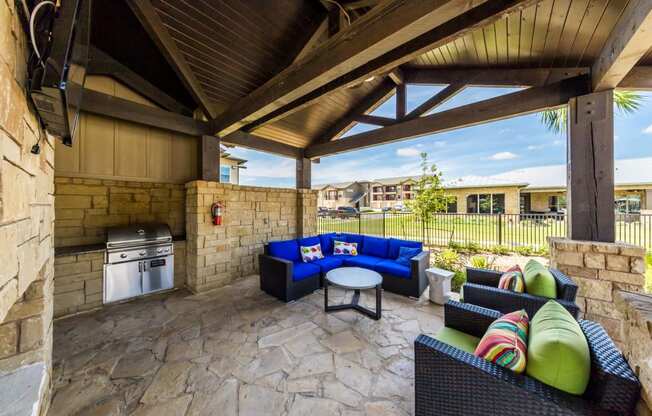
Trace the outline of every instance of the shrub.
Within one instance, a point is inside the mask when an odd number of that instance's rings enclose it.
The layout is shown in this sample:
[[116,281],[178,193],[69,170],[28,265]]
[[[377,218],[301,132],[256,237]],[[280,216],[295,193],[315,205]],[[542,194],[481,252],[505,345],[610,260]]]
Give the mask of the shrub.
[[466,244],[465,249],[470,253],[477,253],[481,251],[481,247],[476,243],[470,242]]
[[470,260],[471,266],[475,268],[479,268],[486,269],[490,268],[490,263],[487,258],[488,257],[482,256],[473,256]]
[[532,247],[528,246],[521,246],[515,248],[515,252],[523,256],[530,256],[533,254],[533,250]]
[[451,290],[458,293],[460,292],[462,286],[466,281],[466,272],[463,270],[456,270],[451,282]]
[[463,247],[461,244],[453,241],[450,241],[448,245],[449,249],[456,251],[461,251]]
[[498,245],[490,248],[489,251],[497,255],[505,255],[509,253],[510,251],[510,249],[508,247],[500,245]]
[[460,255],[454,250],[446,249],[436,255],[434,261],[435,267],[447,270],[454,271],[458,270],[461,266],[460,261]]

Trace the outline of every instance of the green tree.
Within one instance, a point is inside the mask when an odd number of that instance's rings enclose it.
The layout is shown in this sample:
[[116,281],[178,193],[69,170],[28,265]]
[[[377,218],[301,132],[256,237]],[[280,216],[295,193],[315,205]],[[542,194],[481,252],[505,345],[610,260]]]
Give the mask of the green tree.
[[439,212],[446,212],[450,198],[446,196],[442,184],[442,174],[437,168],[435,164],[429,164],[427,153],[423,152],[421,155],[421,166],[422,174],[415,184],[415,195],[414,199],[407,201],[408,207],[416,214],[419,219],[427,219],[433,214]]
[[[566,130],[567,118],[567,107],[561,107],[553,110],[546,110],[540,114],[540,119],[547,129],[552,132],[557,134],[562,133]],[[644,98],[638,93],[631,91],[614,90],[613,96],[614,100],[614,106],[623,113],[632,113],[639,109]]]

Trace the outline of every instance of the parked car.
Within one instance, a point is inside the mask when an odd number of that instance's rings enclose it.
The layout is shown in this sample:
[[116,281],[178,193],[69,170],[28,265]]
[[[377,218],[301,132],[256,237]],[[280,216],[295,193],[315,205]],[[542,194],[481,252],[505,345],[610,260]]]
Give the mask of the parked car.
[[330,211],[327,207],[318,207],[318,213],[317,213],[319,217],[324,217],[329,215]]
[[358,216],[358,212],[356,208],[353,207],[341,206],[336,209],[338,210],[337,211],[336,216],[339,218],[349,218],[356,217]]

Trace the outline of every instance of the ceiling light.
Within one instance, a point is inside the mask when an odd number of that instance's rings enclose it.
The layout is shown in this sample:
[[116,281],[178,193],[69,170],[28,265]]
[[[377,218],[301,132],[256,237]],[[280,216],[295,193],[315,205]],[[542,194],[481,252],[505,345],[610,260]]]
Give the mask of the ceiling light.
[[375,75],[374,77],[373,75],[369,77],[364,80],[366,82],[370,82],[374,80],[375,79]]

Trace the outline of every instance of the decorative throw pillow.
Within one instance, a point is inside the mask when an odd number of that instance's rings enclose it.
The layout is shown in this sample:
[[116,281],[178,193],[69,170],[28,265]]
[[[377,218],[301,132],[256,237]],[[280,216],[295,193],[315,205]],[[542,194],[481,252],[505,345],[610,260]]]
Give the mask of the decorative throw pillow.
[[525,310],[520,310],[506,314],[492,323],[476,348],[473,354],[486,360],[509,369],[517,373],[522,373],[526,370],[527,348],[527,342],[529,319]]
[[396,259],[396,263],[409,267],[410,265],[411,258],[417,255],[422,251],[420,248],[400,247],[399,252],[398,258]]
[[551,272],[543,265],[532,258],[524,267],[523,272],[527,293],[533,295],[550,298],[557,298],[556,286],[556,282]]
[[320,244],[310,246],[301,246],[300,249],[302,260],[305,263],[311,262],[317,260],[325,258],[322,253]]
[[508,290],[515,292],[522,293],[525,291],[525,281],[519,265],[515,265],[502,274],[500,278],[498,288]]
[[357,256],[357,243],[351,243],[340,241],[334,240],[334,244],[333,255],[346,255]]

